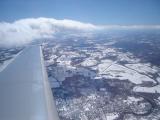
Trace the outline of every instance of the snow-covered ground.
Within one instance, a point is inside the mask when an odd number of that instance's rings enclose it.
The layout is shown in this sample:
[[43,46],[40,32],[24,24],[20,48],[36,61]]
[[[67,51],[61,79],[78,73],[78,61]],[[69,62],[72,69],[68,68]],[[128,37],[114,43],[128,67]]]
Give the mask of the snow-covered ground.
[[141,73],[144,73],[149,75],[149,73],[155,74],[154,73],[158,72],[159,68],[154,66],[153,67],[148,63],[137,63],[135,64],[128,64],[124,65],[135,70]]
[[141,101],[145,99],[138,97],[140,98],[136,98],[132,96],[127,96],[129,97],[125,100],[123,101],[127,104],[133,104],[135,102]]
[[137,86],[133,88],[134,93],[135,92],[139,92],[150,93],[160,93],[160,85],[157,85],[153,87],[145,87]]
[[83,66],[84,66],[88,67],[93,66],[97,64],[97,61],[93,59],[87,59],[80,64]]
[[6,60],[1,64],[0,62],[0,72],[2,72],[14,59],[22,52],[20,52],[17,54],[11,55],[12,58],[8,60]]
[[105,116],[106,120],[116,120],[114,119],[118,118],[118,114],[116,113],[111,113],[109,114],[110,113],[106,114],[106,118]]
[[123,80],[128,80],[132,82],[133,83],[137,84],[141,84],[146,81],[152,82],[155,83],[155,82],[156,81],[151,78],[145,75],[141,74],[135,70],[138,70],[136,69],[131,69],[128,67],[123,66],[114,62],[110,60],[103,60],[101,64],[100,64],[96,67],[93,68],[96,69],[99,71],[98,75],[103,77],[108,78]]
[[[136,94],[134,93],[136,92],[155,93],[159,93],[160,84],[160,68],[148,62],[142,60],[134,54],[128,51],[124,51],[120,48],[113,47],[107,44],[95,43],[92,40],[91,44],[77,45],[75,42],[73,45],[66,43],[65,47],[60,45],[56,48],[52,50],[52,54],[56,54],[56,57],[51,57],[46,61],[50,77],[49,78],[51,85],[54,90],[59,113],[60,115],[67,119],[74,118],[72,119],[88,120],[92,119],[95,120],[99,120],[99,118],[106,120],[114,120],[118,119],[124,111],[124,118],[122,114],[123,120],[148,120],[149,117],[145,119],[145,114],[150,114],[152,106],[150,102],[146,99],[149,95],[145,97],[141,96],[142,93]],[[125,113],[126,111],[136,114],[143,117],[135,117],[135,115],[129,115]],[[67,100],[65,98],[66,96]]]
[[72,77],[74,75],[79,74],[77,75],[82,75],[86,77],[94,78],[96,75],[95,73],[85,68],[78,68],[71,66],[68,65],[67,67],[67,65],[63,63],[63,66],[62,63],[60,63],[59,66],[57,66],[53,71],[55,72],[53,74],[55,78],[59,81],[61,81],[61,82],[65,80],[66,77]]
[[54,59],[58,57],[56,55],[52,55],[49,60],[45,60],[45,65],[48,66],[55,63],[54,60]]

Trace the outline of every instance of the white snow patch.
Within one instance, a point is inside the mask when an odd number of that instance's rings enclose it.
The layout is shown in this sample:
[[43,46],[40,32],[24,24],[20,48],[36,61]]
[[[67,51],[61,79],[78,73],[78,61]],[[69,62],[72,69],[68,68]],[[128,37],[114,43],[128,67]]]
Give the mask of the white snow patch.
[[117,64],[105,63],[103,63],[98,66],[99,74],[100,75],[107,78],[116,79],[114,78],[121,80],[128,80],[132,82],[133,83],[137,84],[141,84],[145,81],[149,81],[155,83],[155,81],[149,77],[139,73],[133,70],[127,68],[121,65]]
[[103,73],[108,67],[112,65],[113,61],[106,59],[101,61],[103,62],[96,67],[98,69],[99,73],[99,74],[103,74]]
[[153,73],[153,74],[157,72],[158,72],[158,67],[156,70],[155,66],[153,69],[149,63],[143,64],[145,63],[138,63],[136,64],[128,64],[124,65],[126,66],[133,69],[139,71],[137,72],[148,74],[149,73]]
[[126,101],[125,99],[124,102],[128,104],[132,104],[134,102],[142,101],[144,99],[140,97],[141,98],[137,98],[129,96]]
[[115,120],[118,116],[118,114],[116,113],[109,113],[107,114],[106,115],[106,120]]
[[150,87],[145,87],[137,86],[133,88],[134,93],[135,92],[139,92],[150,93],[160,93],[160,85],[156,85],[158,86]]
[[88,67],[93,66],[97,64],[97,61],[93,59],[87,59],[80,64],[83,66],[84,66]]

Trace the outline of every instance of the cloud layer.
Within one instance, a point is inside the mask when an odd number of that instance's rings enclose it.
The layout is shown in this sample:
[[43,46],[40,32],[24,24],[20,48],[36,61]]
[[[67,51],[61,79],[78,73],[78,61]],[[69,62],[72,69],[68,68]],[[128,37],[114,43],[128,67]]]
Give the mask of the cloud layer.
[[8,46],[23,45],[31,42],[31,41],[39,39],[52,38],[58,33],[62,33],[70,31],[71,33],[75,34],[79,34],[80,31],[86,32],[89,31],[101,30],[120,29],[160,29],[160,25],[147,25],[149,26],[141,25],[123,26],[117,25],[113,25],[99,26],[88,23],[84,23],[76,21],[70,20],[58,20],[51,18],[30,18],[28,19],[24,19],[18,20],[12,23],[2,22],[0,22],[0,46]]
[[0,25],[0,46],[5,46],[20,45],[25,44],[37,39],[50,38],[54,37],[54,34],[59,33],[57,32],[72,31],[88,31],[97,29],[97,27],[95,25],[83,23],[77,21],[67,20],[60,20],[45,18],[39,18],[35,19],[31,18],[32,19],[23,19],[16,21],[12,23],[1,22]]

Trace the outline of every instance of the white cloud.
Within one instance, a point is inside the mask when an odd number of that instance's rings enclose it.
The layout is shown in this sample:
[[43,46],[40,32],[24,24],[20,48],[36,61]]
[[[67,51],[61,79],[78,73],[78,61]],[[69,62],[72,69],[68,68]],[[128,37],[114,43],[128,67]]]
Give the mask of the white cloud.
[[18,20],[12,23],[2,22],[0,22],[0,46],[5,46],[22,45],[28,43],[29,43],[34,40],[38,39],[51,38],[58,33],[68,32],[68,31],[74,34],[79,34],[80,31],[85,31],[85,32],[89,31],[100,30],[121,29],[160,29],[160,25],[147,25],[149,26],[143,25],[137,25],[127,26],[115,25],[111,25],[99,26],[88,23],[84,23],[76,21],[70,20],[58,20],[51,18],[27,18],[29,19],[24,19]]
[[55,34],[59,32],[72,31],[76,32],[81,31],[90,31],[99,28],[94,25],[86,23],[82,23],[77,21],[67,20],[59,20],[48,18],[38,18],[36,19],[32,18],[30,19],[23,19],[16,21],[12,23],[1,22],[0,25],[0,46],[5,46],[20,45],[28,43],[32,41],[33,40],[46,38],[50,38],[54,37]]
[[103,29],[107,29],[105,30],[110,29],[121,29],[125,30],[134,29],[160,29],[160,25],[105,25],[100,27]]

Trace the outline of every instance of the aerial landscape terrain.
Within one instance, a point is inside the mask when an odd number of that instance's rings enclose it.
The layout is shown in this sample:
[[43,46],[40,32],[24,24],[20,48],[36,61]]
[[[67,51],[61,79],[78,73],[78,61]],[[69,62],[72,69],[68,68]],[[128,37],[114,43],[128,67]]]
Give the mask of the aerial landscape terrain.
[[0,87],[0,120],[51,120],[52,118],[55,120],[160,120],[160,0],[26,0],[0,0],[0,85],[3,87]]
[[[42,45],[44,58],[49,81],[52,88],[54,99],[55,99],[58,113],[61,120],[160,120],[160,31],[146,31],[138,30],[140,31],[125,30],[123,31],[108,31],[96,33],[73,35],[71,34],[67,36],[60,37],[43,41]],[[0,48],[0,54],[1,72],[5,66],[11,62],[14,57],[24,48],[22,47],[18,47],[14,48]]]

